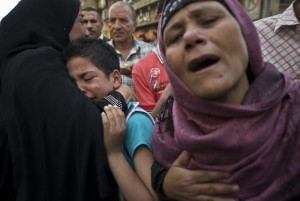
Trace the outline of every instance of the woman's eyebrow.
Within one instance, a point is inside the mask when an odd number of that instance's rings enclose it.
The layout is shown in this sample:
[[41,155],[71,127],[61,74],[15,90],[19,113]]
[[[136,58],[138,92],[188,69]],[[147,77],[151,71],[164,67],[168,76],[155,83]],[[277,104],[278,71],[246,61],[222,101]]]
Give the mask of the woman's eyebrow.
[[[215,7],[209,6],[203,6],[203,7],[196,9],[191,10],[187,10],[190,17],[199,17],[215,15],[215,14],[220,12],[219,10],[214,8]],[[167,32],[172,30],[176,30],[182,28],[183,24],[184,23],[180,20],[182,19],[179,19],[173,23],[170,27],[165,30]]]
[[203,16],[212,15],[220,12],[220,10],[210,6],[203,6],[203,7],[196,9],[192,9],[194,10],[189,11],[189,16],[194,17],[199,17]]
[[175,22],[169,27],[166,27],[165,31],[166,33],[173,30],[177,30],[183,27],[183,22],[180,20],[179,20]]

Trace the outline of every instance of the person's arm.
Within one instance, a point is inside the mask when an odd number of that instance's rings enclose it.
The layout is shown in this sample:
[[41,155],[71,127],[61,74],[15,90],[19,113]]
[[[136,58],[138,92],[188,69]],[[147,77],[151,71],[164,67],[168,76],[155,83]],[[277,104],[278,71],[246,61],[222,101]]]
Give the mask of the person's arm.
[[190,158],[189,157],[188,153],[185,151],[177,158],[169,169],[164,168],[158,162],[154,162],[152,166],[152,185],[155,190],[159,194],[162,201],[174,200],[181,201],[201,201],[205,200],[224,201],[234,201],[234,199],[229,198],[239,190],[239,186],[235,184],[229,184],[217,183],[218,180],[227,178],[229,174],[225,172],[212,171],[204,170],[191,170],[187,169],[187,165]]
[[[126,124],[124,115],[119,108],[110,106],[104,108],[105,112],[106,113],[102,113],[102,118],[104,129],[104,142],[108,157],[109,166],[114,177],[121,191],[124,195],[127,201],[141,201],[139,200],[148,201],[154,201],[151,194],[145,185],[133,170],[130,166],[122,152],[122,146],[124,139],[125,124]],[[149,174],[150,177],[150,171]]]
[[151,113],[151,116],[155,119],[160,111],[162,106],[167,100],[170,95],[172,95],[172,88],[170,84],[168,84],[166,88],[164,90],[155,106]]
[[120,73],[123,75],[127,76],[131,78],[132,71],[134,64],[133,62],[129,61],[125,62],[124,64],[120,69]]
[[157,194],[154,190],[151,185],[151,168],[152,164],[154,161],[153,153],[152,152],[148,147],[144,146],[141,146],[135,151],[134,156],[134,163],[136,171],[137,174],[149,191],[149,192],[152,196],[152,200],[155,201],[159,201],[159,198]]
[[128,155],[133,159],[135,171],[138,176],[146,186],[149,192],[152,196],[153,200],[158,201],[158,196],[152,188],[151,183],[151,167],[154,160],[151,144],[152,144],[153,120],[145,111],[139,112],[138,108],[130,117],[127,122],[127,127],[125,145],[126,146]]
[[124,84],[122,84],[119,88],[111,92],[106,96],[99,101],[94,102],[95,104],[98,108],[100,112],[104,111],[104,107],[108,105],[115,105],[119,107],[126,115],[127,111],[127,103],[134,98],[133,92],[131,88],[128,86]]
[[5,131],[2,118],[3,113],[4,112],[0,113],[0,200],[5,200],[9,201],[10,200],[14,200],[13,197],[13,179],[12,164],[10,152],[9,153],[8,137]]

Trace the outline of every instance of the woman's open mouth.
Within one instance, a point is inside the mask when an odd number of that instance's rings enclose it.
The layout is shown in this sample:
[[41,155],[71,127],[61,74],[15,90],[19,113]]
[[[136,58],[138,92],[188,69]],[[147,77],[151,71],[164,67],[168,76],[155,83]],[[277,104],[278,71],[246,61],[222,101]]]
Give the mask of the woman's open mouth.
[[207,54],[192,60],[189,65],[187,69],[193,72],[199,71],[209,67],[215,64],[219,61],[219,57],[215,55],[209,54]]

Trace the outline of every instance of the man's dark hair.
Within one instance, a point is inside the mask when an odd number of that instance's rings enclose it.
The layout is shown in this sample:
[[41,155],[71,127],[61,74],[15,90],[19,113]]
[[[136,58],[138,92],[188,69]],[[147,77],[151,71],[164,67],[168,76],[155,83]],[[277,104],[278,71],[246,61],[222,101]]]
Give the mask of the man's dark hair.
[[150,32],[157,38],[157,32],[155,31]]
[[99,21],[103,20],[102,19],[102,11],[99,9],[97,9],[93,7],[86,7],[81,10],[83,11],[93,11],[97,13],[98,15]]
[[90,60],[91,63],[96,66],[99,70],[103,71],[106,77],[110,77],[108,76],[115,70],[119,70],[120,72],[120,68],[118,56],[114,48],[110,45],[102,40],[93,39],[89,38],[80,38],[69,43],[63,52],[63,54],[65,62],[67,62],[73,58],[78,57],[82,57]]
[[141,34],[137,37],[143,40],[141,41],[147,42],[147,38],[146,38],[145,34]]

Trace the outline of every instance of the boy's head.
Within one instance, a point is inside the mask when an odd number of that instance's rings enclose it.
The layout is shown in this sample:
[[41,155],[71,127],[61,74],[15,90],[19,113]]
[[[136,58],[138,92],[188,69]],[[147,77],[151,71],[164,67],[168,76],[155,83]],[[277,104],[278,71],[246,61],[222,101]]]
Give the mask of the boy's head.
[[82,39],[75,40],[70,43],[69,44],[64,51],[64,57],[68,71],[73,80],[77,83],[78,87],[85,93],[85,95],[94,100],[99,100],[105,96],[110,92],[116,89],[120,86],[122,82],[120,74],[120,69],[118,57],[116,51],[110,45],[105,42],[101,40],[92,39],[88,38],[80,38]]

